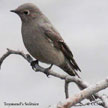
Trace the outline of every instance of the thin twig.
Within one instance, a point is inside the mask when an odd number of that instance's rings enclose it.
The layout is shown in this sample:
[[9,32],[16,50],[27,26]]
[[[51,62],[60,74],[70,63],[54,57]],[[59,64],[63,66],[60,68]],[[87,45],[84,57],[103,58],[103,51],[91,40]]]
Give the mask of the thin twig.
[[65,94],[66,98],[69,98],[69,89],[68,91],[69,86],[69,82],[66,78],[65,80],[65,87],[64,85],[65,89]]

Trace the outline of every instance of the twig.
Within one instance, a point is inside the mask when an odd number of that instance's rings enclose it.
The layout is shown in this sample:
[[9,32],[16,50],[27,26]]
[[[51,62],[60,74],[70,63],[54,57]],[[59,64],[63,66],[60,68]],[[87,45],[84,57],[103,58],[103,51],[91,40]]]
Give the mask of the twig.
[[[70,108],[70,107],[75,105],[75,104],[80,102],[84,99],[91,95],[97,93],[95,92],[99,92],[99,91],[104,89],[108,87],[108,78],[106,78],[106,79],[98,83],[83,90],[79,93],[75,95],[74,96],[67,99],[66,99],[65,103],[64,101],[62,105],[58,105],[57,108]],[[106,108],[108,108],[107,106]]]
[[66,98],[69,98],[69,89],[68,91],[69,83],[69,82],[66,78],[65,80],[65,87],[64,85],[65,89],[65,94]]
[[[65,80],[65,94],[67,99],[69,97],[68,90],[68,86],[70,82],[74,82],[80,89],[81,90],[82,90],[89,87],[90,85],[86,82],[81,79],[67,75],[62,75],[53,71],[49,70],[48,73],[48,74],[61,79],[64,80]],[[20,51],[16,51],[8,49],[7,48],[7,52],[0,58],[0,68],[3,62],[8,56],[12,54],[16,54],[21,56],[30,63],[34,60],[33,59],[30,55],[26,54],[24,54],[24,53]],[[91,97],[87,97],[87,96],[85,97],[91,100],[89,101],[96,99],[96,98],[100,98],[101,99],[103,104],[100,106],[106,107],[104,108],[108,108],[108,101],[107,102],[105,101],[108,100],[108,99],[108,98],[100,96],[99,94],[96,94],[91,96],[89,95]],[[45,68],[42,67],[37,64],[36,63],[34,71],[38,72],[39,71],[43,73],[44,73],[45,69]]]
[[103,100],[103,103],[99,104],[103,106],[105,107],[103,108],[108,108],[108,96],[106,95],[101,95],[103,96],[98,95],[101,100]]
[[26,56],[30,56],[27,54],[22,53],[24,52],[11,50],[7,48],[7,52],[0,58],[0,69],[3,62],[9,55],[14,54],[20,55],[30,63],[32,59],[31,57],[30,59]]

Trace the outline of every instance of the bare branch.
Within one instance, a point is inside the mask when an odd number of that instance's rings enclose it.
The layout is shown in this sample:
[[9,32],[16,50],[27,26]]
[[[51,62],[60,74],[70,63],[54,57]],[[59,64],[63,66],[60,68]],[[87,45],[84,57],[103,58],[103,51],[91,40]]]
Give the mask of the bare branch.
[[65,94],[66,98],[69,98],[69,92],[68,94],[69,89],[68,91],[69,83],[69,82],[66,78],[65,81]]
[[[61,79],[64,80],[65,80],[65,91],[66,97],[69,97],[68,90],[68,86],[70,82],[74,82],[79,88],[81,90],[82,90],[89,87],[91,85],[81,79],[67,75],[62,75],[51,70],[50,71],[49,69],[48,74]],[[3,62],[8,56],[12,54],[16,54],[21,56],[30,63],[34,60],[33,59],[30,55],[26,54],[22,53],[24,52],[19,51],[15,51],[13,50],[7,49],[7,51],[0,59],[0,68]],[[101,107],[102,106],[106,108],[108,108],[107,105],[108,107],[108,102],[107,104],[108,101],[105,100],[108,100],[108,98],[106,99],[105,95],[104,97],[103,97],[98,94],[93,94],[92,96],[88,95],[86,95],[86,99],[87,98],[91,101],[96,99],[97,98],[101,99],[102,101]],[[36,63],[34,70],[34,71],[38,72],[39,71],[43,73],[45,72],[45,68],[42,67],[37,64]]]
[[[108,78],[106,78],[106,79],[98,83],[83,90],[79,93],[75,95],[74,96],[67,99],[66,100],[63,104],[59,106],[58,104],[57,108],[69,108],[73,106],[77,103],[78,103],[82,100],[93,94],[94,94],[100,91],[101,90],[102,90],[108,87]],[[106,108],[108,108],[107,105]]]
[[30,63],[32,59],[30,57],[30,59],[26,56],[30,56],[27,54],[27,55],[20,51],[17,51],[11,50],[7,48],[7,52],[0,58],[0,69],[3,62],[9,55],[14,54],[20,55]]
[[106,95],[102,95],[102,96],[98,94],[99,98],[102,100],[103,100],[102,106],[104,106],[104,108],[108,108],[108,96]]

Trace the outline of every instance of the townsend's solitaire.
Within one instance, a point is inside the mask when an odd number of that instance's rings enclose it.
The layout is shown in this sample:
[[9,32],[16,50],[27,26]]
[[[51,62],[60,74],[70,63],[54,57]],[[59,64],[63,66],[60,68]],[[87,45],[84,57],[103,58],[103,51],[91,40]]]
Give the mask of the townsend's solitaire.
[[58,32],[53,26],[45,15],[40,11],[38,7],[31,3],[26,3],[20,6],[16,9],[11,11],[12,12],[14,12],[20,16],[22,23],[22,35],[24,44],[27,49],[32,56],[38,60],[45,63],[55,65],[59,67],[65,71],[67,73],[72,76],[73,76],[77,75],[79,77],[76,71],[80,70],[80,69],[75,61],[73,57],[73,55],[71,51]]

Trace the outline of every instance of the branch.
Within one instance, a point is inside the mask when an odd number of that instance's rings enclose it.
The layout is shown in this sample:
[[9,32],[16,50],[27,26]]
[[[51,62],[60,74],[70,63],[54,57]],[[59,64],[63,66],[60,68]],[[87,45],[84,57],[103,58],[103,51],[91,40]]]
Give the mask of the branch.
[[68,91],[69,82],[66,78],[65,80],[65,94],[66,98],[69,98],[69,92],[68,94],[69,89]]
[[7,52],[0,58],[0,69],[3,62],[9,55],[14,54],[20,55],[30,63],[32,63],[30,62],[34,60],[33,59],[28,57],[30,56],[27,54],[22,53],[24,52],[11,50],[7,48]]
[[[80,90],[82,90],[89,87],[91,85],[81,79],[67,75],[62,75],[51,70],[48,70],[47,74],[48,72],[48,74],[61,79],[64,80],[65,80],[65,94],[67,99],[69,96],[68,91],[68,87],[69,83],[73,82],[78,86]],[[30,63],[34,60],[33,59],[30,55],[26,54],[24,54],[24,53],[20,51],[16,51],[8,49],[7,48],[7,52],[0,58],[0,68],[3,62],[9,55],[14,54],[22,56],[22,57]],[[104,106],[108,106],[107,104],[108,104],[106,101],[105,96],[103,97],[98,94],[95,94],[91,96],[89,94],[89,97],[86,96],[86,98],[87,98],[91,101],[96,99],[97,98],[101,99],[102,101],[102,102],[101,106],[105,107],[106,108],[108,108],[108,107],[107,107]],[[42,67],[37,64],[36,63],[34,70],[36,72],[41,71],[39,72],[45,73],[45,68]]]
[[103,108],[108,108],[108,96],[106,95],[99,95],[98,93],[98,99],[99,97],[102,101],[103,99],[103,103],[99,104],[105,107]]
[[[89,96],[91,96],[91,95],[96,93],[99,92],[99,91],[104,89],[108,87],[108,78],[106,78],[106,79],[98,83],[83,90],[77,94],[72,97],[71,97],[67,99],[66,100],[62,105],[58,105],[57,108],[69,108],[73,106],[77,103],[81,102],[81,101]],[[106,103],[107,106],[108,102],[108,100]],[[108,106],[105,107],[108,108]]]

